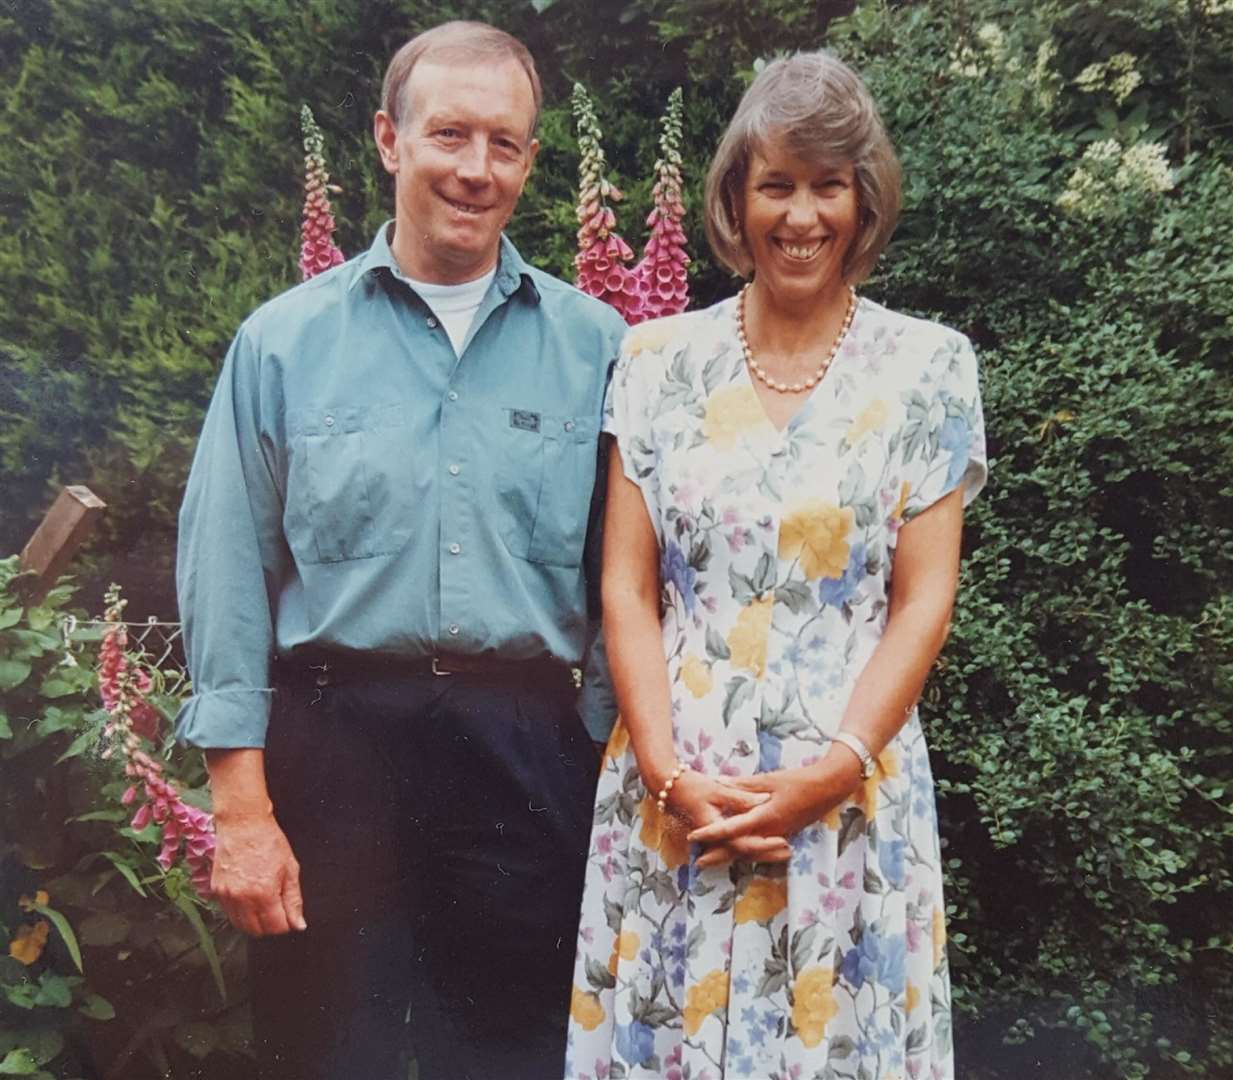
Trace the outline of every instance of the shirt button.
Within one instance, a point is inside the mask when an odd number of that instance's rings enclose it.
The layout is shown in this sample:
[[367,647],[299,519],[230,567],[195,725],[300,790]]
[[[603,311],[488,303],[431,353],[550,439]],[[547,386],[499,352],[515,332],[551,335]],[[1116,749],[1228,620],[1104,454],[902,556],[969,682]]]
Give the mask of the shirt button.
[[575,423],[571,420],[567,420],[564,424],[564,430],[567,432],[572,432],[575,428]]
[[450,390],[447,395],[448,400],[452,402],[457,401],[459,396],[457,392],[453,390]]
[[426,321],[426,325],[427,325],[429,329],[435,329],[438,325],[438,321],[434,316],[429,316]]
[[460,632],[460,627],[456,624],[452,624],[448,627],[448,631],[450,635],[458,635]]
[[460,554],[461,550],[461,546],[456,542],[450,544],[448,549],[451,555],[456,555]]
[[457,476],[461,472],[459,465],[455,464],[450,464],[448,467],[448,471],[451,476]]
[[335,418],[331,415],[327,415],[324,419],[324,421],[327,426],[332,426],[335,422]]

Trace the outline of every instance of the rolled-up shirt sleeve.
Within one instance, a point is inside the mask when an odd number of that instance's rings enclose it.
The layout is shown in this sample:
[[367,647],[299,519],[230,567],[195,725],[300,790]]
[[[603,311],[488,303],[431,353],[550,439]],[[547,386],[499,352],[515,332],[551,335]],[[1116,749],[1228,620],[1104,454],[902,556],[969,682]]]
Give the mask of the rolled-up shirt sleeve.
[[283,534],[278,440],[272,439],[264,419],[279,407],[273,382],[263,388],[261,357],[246,323],[229,350],[204,423],[180,513],[176,577],[180,613],[193,693],[177,716],[177,737],[183,742],[205,748],[248,748],[264,746],[271,702],[270,667],[274,638],[273,603],[290,560]]

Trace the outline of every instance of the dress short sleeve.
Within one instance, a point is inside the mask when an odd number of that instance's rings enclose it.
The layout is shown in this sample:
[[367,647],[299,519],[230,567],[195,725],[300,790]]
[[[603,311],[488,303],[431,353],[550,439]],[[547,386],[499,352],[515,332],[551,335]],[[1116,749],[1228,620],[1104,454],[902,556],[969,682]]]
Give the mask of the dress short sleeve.
[[671,334],[673,319],[657,319],[630,330],[622,342],[604,402],[603,431],[614,437],[620,449],[620,460],[626,476],[640,488],[657,535],[661,532],[658,499],[660,456],[656,447],[653,429],[665,410],[663,358],[660,347]]
[[904,521],[912,519],[958,487],[963,486],[963,502],[966,507],[984,487],[987,477],[986,443],[976,355],[966,336],[950,331],[929,359],[919,385],[907,394],[905,431],[902,442],[907,498],[903,513]]

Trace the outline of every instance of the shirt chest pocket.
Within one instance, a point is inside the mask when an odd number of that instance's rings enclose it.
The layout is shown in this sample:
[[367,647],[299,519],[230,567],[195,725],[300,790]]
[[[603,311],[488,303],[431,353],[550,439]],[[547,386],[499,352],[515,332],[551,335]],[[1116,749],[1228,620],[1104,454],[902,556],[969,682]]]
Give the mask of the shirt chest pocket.
[[596,471],[598,426],[594,418],[552,416],[506,408],[499,417],[500,435],[496,441],[497,460],[494,477],[503,543],[513,555],[533,562],[576,568],[581,562]]
[[290,455],[284,523],[288,541],[297,560],[306,564],[330,563],[391,554],[401,550],[411,536],[415,497],[409,450],[410,439],[404,406],[397,403],[377,406],[338,406],[299,411],[288,416]]

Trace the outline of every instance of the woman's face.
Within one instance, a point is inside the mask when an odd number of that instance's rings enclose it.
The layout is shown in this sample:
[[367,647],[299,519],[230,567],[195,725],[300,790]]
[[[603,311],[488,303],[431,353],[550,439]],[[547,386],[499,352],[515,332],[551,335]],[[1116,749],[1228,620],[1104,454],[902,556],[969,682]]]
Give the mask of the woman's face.
[[763,153],[754,155],[746,178],[742,219],[744,236],[752,257],[757,281],[781,301],[804,301],[836,290],[843,285],[842,269],[847,252],[858,232],[859,210],[854,171],[851,165],[829,166],[807,163],[778,144],[770,144]]

